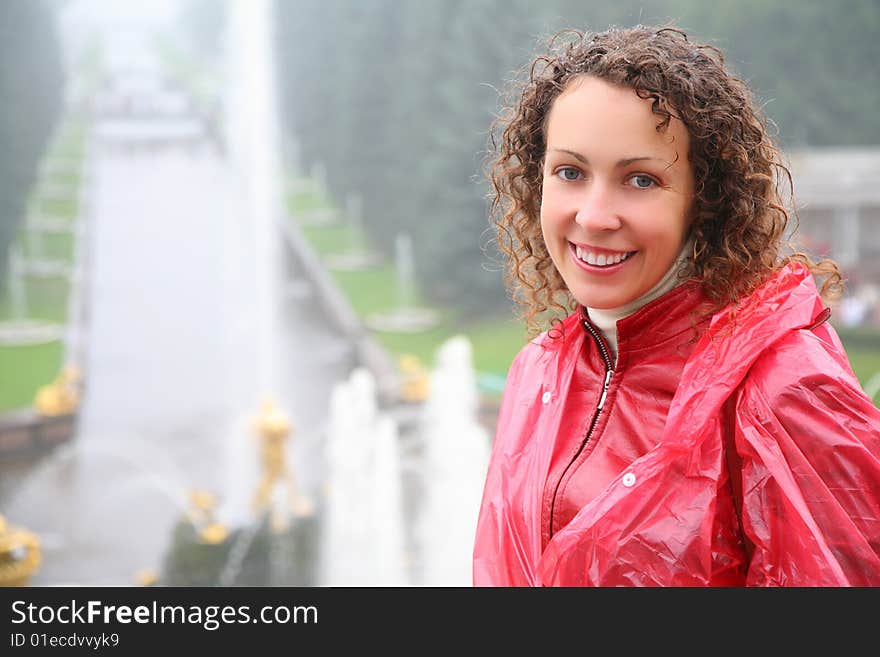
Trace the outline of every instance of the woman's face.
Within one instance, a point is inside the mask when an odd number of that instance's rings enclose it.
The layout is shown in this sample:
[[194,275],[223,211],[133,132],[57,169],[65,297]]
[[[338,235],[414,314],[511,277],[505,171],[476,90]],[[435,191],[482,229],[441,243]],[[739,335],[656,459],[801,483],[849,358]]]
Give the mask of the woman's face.
[[597,78],[586,77],[576,81],[553,101],[547,123],[541,209],[542,235],[553,262],[575,299],[582,305],[599,309],[615,308],[637,299],[659,282],[679,254],[689,227],[689,214],[694,186],[692,166],[688,160],[689,136],[681,121],[673,117],[665,131],[655,129],[662,118],[652,113],[650,100],[639,98],[632,89],[615,86]]

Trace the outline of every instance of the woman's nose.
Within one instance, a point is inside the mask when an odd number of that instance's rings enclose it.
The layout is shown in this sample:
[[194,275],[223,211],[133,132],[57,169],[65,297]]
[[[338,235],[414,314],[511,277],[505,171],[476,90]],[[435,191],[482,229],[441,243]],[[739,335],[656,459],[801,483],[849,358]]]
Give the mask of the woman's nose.
[[579,199],[575,220],[581,226],[591,232],[596,232],[619,229],[621,223],[613,192],[604,185],[599,183],[595,183],[585,188]]

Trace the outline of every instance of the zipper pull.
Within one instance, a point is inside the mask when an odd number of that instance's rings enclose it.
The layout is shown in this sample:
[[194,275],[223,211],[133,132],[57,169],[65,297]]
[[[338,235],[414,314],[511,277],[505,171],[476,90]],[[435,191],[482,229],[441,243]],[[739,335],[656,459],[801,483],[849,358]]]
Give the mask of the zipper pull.
[[602,394],[598,403],[597,410],[602,410],[606,398],[610,383],[613,372],[614,371],[610,369],[606,371]]

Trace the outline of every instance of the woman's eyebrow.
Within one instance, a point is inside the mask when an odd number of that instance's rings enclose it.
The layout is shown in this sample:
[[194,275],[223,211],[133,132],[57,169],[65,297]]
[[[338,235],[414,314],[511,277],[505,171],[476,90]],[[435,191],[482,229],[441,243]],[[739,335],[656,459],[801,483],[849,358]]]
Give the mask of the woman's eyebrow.
[[[628,166],[635,162],[649,160],[657,161],[667,165],[671,164],[664,159],[652,156],[636,156],[638,157],[625,158],[618,161],[615,166],[619,168]],[[575,151],[562,148],[552,148],[548,151],[568,154],[586,165],[590,165],[588,159]]]

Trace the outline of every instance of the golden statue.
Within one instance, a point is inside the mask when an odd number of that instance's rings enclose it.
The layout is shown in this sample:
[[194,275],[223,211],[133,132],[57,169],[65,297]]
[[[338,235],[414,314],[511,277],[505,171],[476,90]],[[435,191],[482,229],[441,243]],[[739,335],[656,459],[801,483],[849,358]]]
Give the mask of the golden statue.
[[40,415],[49,416],[67,415],[75,412],[80,400],[80,395],[79,391],[81,376],[79,369],[73,365],[63,367],[57,377],[52,383],[40,387],[35,396],[34,407]]
[[136,584],[143,587],[148,587],[157,585],[159,582],[159,575],[156,570],[148,568],[137,571],[134,577]]
[[405,354],[399,358],[399,368],[402,376],[401,391],[401,395],[404,400],[408,402],[421,402],[427,399],[429,391],[429,376],[427,371],[422,365],[419,359],[415,355]]
[[41,553],[39,540],[37,536],[31,532],[22,528],[8,525],[4,517],[0,514],[0,586],[8,587],[27,586],[31,575],[37,570],[41,562]]
[[[292,511],[294,516],[305,516],[313,513],[313,505],[298,493],[293,473],[288,468],[285,444],[291,432],[290,422],[287,417],[270,397],[262,402],[260,412],[254,422],[254,427],[260,440],[260,461],[262,473],[252,504],[254,512],[259,514],[272,507],[272,493],[279,484],[285,484]],[[276,505],[272,510],[271,517],[273,528],[280,531],[287,528],[287,514]]]
[[187,512],[187,516],[197,533],[201,543],[215,545],[224,542],[229,534],[229,530],[224,524],[217,521],[214,514],[216,506],[216,498],[214,494],[205,490],[195,489],[190,491],[189,496],[190,508]]

